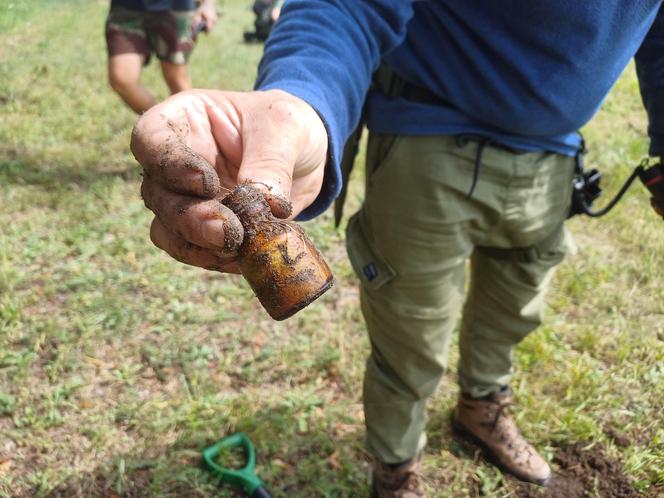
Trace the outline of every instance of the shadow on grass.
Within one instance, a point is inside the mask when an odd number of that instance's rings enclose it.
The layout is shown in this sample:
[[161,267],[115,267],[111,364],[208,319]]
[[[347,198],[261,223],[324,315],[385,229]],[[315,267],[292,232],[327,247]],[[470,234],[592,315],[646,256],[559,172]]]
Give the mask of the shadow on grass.
[[56,157],[52,160],[46,159],[40,154],[31,154],[30,152],[13,149],[0,149],[0,185],[28,185],[46,188],[66,188],[74,185],[84,188],[104,178],[120,178],[126,180],[140,180],[141,171],[137,164],[120,164],[112,161],[109,166],[99,162],[92,164],[68,164],[64,159]]
[[[293,498],[367,496],[368,467],[362,446],[363,430],[335,431],[333,421],[320,419],[313,423],[309,421],[304,432],[298,418],[302,413],[293,412],[293,406],[271,406],[247,417],[226,433],[220,433],[216,438],[205,438],[185,428],[180,440],[173,445],[157,449],[151,448],[134,453],[110,456],[108,464],[100,463],[94,472],[75,475],[46,493],[35,490],[29,496],[83,498],[203,497],[230,498],[247,496],[236,488],[220,484],[218,479],[203,468],[201,453],[203,449],[213,444],[220,438],[237,431],[247,433],[256,447],[257,459],[257,473],[273,496]],[[198,420],[196,426],[206,426]]]

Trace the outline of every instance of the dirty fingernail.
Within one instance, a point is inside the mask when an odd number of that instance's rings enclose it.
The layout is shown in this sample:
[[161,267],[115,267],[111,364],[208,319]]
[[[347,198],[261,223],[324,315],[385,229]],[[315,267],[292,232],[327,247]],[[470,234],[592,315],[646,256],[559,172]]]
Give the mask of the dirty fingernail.
[[232,253],[237,251],[242,243],[244,236],[244,230],[242,225],[237,218],[229,218],[224,221],[224,251],[228,253]]
[[217,247],[224,248],[226,243],[225,238],[224,221],[215,219],[213,220],[209,220],[202,222],[200,230],[203,238],[209,244]]
[[290,217],[292,213],[292,205],[286,198],[279,195],[266,194],[265,197],[267,201],[270,206],[272,213],[279,218],[283,218],[284,219]]

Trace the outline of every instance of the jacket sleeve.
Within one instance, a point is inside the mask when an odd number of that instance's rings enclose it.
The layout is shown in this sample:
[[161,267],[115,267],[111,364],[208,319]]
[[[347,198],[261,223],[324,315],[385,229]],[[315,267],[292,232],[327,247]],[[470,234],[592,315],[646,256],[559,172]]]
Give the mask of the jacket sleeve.
[[266,44],[255,87],[259,90],[281,89],[303,99],[315,109],[325,124],[328,135],[330,156],[326,167],[324,183],[318,198],[297,219],[310,219],[323,212],[337,196],[341,188],[341,175],[339,165],[346,139],[358,124],[372,75],[384,55],[403,41],[408,21],[412,15],[412,2],[408,0],[291,0],[286,2]]
[[660,8],[652,26],[635,56],[637,74],[643,102],[648,115],[649,122],[648,133],[650,140],[649,155],[654,156],[664,156],[664,8]]

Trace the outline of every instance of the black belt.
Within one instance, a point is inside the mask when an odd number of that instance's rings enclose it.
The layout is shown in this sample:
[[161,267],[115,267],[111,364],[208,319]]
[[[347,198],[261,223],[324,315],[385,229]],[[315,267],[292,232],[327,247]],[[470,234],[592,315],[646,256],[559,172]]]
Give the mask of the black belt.
[[[374,75],[372,84],[374,88],[384,95],[391,98],[404,98],[409,101],[439,106],[452,107],[450,103],[426,88],[422,88],[407,81],[402,78],[386,65],[381,65]],[[516,154],[523,154],[527,152],[506,145],[484,136],[469,134],[461,134],[456,136],[457,146],[462,147],[471,141],[478,143],[472,181],[467,197],[471,198],[476,186],[481,166],[481,159],[484,148],[488,146]]]
[[386,65],[381,65],[373,77],[373,84],[374,88],[384,95],[391,98],[404,98],[410,101],[427,104],[442,106],[449,106],[450,104],[430,90],[412,84],[402,78]]
[[[373,87],[385,96],[392,98],[404,98],[409,101],[438,106],[453,107],[450,103],[430,90],[413,84],[402,78],[387,66],[381,65],[375,74],[373,80]],[[470,142],[484,143],[492,147],[517,154],[523,154],[527,152],[489,139],[483,135],[465,134],[456,135],[457,141],[457,145],[461,147]]]

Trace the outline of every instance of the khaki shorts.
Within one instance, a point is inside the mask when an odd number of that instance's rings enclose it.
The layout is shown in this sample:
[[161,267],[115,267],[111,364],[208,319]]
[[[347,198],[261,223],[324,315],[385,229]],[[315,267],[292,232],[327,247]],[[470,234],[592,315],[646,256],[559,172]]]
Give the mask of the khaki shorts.
[[109,57],[122,54],[133,53],[145,55],[145,64],[148,65],[152,52],[160,60],[176,64],[186,64],[195,46],[196,38],[193,27],[194,11],[137,11],[115,6],[110,11],[107,18],[105,31]]

